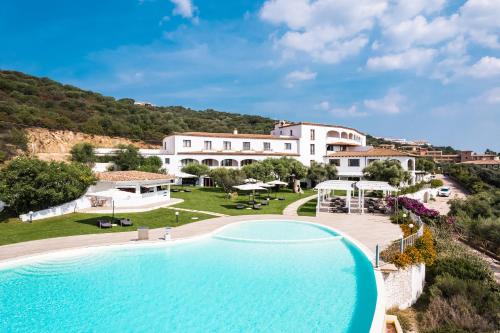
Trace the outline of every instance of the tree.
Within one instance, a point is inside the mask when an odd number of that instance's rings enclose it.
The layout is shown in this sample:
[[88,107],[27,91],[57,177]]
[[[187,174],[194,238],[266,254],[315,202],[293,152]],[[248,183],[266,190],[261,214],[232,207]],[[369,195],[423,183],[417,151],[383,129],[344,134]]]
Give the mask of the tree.
[[337,171],[335,165],[331,164],[328,164],[313,162],[309,168],[306,177],[314,184],[320,183],[320,182],[333,179],[337,177]]
[[417,158],[416,161],[416,165],[415,163],[416,170],[424,171],[430,173],[434,172],[436,168],[436,163],[430,158]]
[[83,143],[78,143],[73,146],[70,151],[72,161],[81,163],[90,164],[94,163],[96,160],[96,156],[94,152],[94,146],[89,143],[85,142]]
[[115,156],[113,160],[118,170],[126,171],[127,170],[136,170],[141,164],[143,159],[139,152],[138,148],[131,145],[119,145]]
[[402,167],[399,161],[395,160],[386,160],[382,161],[381,160],[370,163],[367,167],[366,166],[363,170],[364,177],[370,180],[385,181],[394,186],[399,186],[401,183],[409,181],[411,176],[409,172],[405,171]]
[[247,177],[255,179],[263,182],[267,182],[276,179],[276,175],[275,175],[273,167],[270,163],[266,162],[256,162],[243,166],[242,169]]
[[195,163],[188,163],[188,164],[182,167],[181,171],[190,174],[197,176],[198,178],[209,173],[210,170],[209,167],[203,164]]
[[96,179],[90,168],[85,165],[77,163],[53,162],[46,162],[35,158],[19,157],[9,162],[4,168],[0,169],[0,200],[5,202],[12,209],[19,214],[44,209],[74,200],[82,196],[90,185],[95,184]]
[[291,181],[292,178],[296,179],[300,179],[305,177],[307,173],[307,168],[299,161],[295,159],[286,157],[277,158],[269,158],[265,159],[262,163],[268,164],[272,169],[275,176],[284,181]]
[[219,186],[227,193],[231,192],[234,186],[238,185],[243,184],[246,178],[246,175],[243,170],[223,168],[224,167],[220,168],[212,169],[209,174],[216,184]]
[[161,159],[157,156],[149,156],[151,157],[144,158],[141,163],[141,164],[137,169],[137,170],[142,171],[156,173],[160,173],[163,164]]

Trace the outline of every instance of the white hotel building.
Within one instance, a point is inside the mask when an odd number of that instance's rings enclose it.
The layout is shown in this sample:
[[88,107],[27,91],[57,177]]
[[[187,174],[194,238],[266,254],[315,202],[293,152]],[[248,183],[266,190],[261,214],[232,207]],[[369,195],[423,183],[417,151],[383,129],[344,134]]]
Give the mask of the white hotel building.
[[[159,156],[163,162],[163,166],[169,174],[180,175],[182,167],[189,163],[201,163],[211,167],[231,167],[238,168],[251,163],[272,157],[280,158],[284,156],[297,159],[306,166],[310,166],[312,162],[335,164],[340,178],[361,178],[363,167],[376,160],[391,159],[398,160],[404,169],[412,172],[412,183],[415,179],[415,157],[408,153],[390,149],[377,148],[366,146],[366,135],[358,130],[341,126],[317,124],[304,122],[298,123],[288,123],[281,120],[268,135],[254,134],[228,133],[191,132],[175,133],[164,138],[162,144],[162,149],[157,150],[145,149],[139,150],[143,156]],[[105,154],[109,153],[110,149],[98,149],[96,153]],[[204,178],[202,184],[209,185],[211,180]]]

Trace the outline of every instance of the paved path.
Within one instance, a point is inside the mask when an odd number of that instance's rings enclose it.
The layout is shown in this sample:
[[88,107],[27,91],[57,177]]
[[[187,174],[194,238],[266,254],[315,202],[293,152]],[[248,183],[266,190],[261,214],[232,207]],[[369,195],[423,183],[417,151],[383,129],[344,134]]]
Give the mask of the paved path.
[[[114,212],[117,213],[122,213],[143,212],[150,211],[155,209],[168,207],[177,204],[181,203],[185,200],[177,198],[172,198],[166,202],[162,202],[152,203],[135,207],[131,207],[125,208],[115,207]],[[77,212],[83,213],[102,214],[109,214],[113,212],[112,208],[108,207],[89,207],[91,208],[78,209]]]
[[173,207],[167,207],[167,209],[175,210],[178,211],[182,211],[198,213],[220,217],[225,217],[230,215],[219,213],[207,211],[197,210],[183,208]]
[[[435,201],[430,201],[426,205],[430,208],[438,210],[442,214],[444,215],[448,213],[450,209],[449,204],[449,200],[457,198],[461,199],[467,197],[467,192],[457,183],[453,180],[445,176],[441,175],[437,175],[439,179],[443,180],[444,185],[450,188],[452,192],[451,197],[437,197]],[[500,263],[494,259],[470,247],[466,243],[461,243],[465,246],[471,251],[483,259],[488,263],[494,274],[496,281],[500,284]]]
[[283,211],[283,215],[290,216],[298,216],[298,210],[300,206],[313,199],[318,195],[315,194],[298,200],[288,205]]
[[[337,229],[356,240],[373,252],[377,243],[383,245],[401,237],[400,227],[391,223],[387,216],[348,214],[322,214],[317,217],[302,217],[293,218],[298,220],[317,223]],[[64,249],[80,248],[103,245],[144,243],[149,241],[137,241],[137,232],[123,232],[121,233],[110,233],[53,238],[0,246],[0,262],[11,259],[47,252],[51,252]],[[292,218],[281,215],[243,215],[239,216],[219,217],[186,224],[172,229],[171,234],[172,239],[183,239],[198,236],[212,232],[221,227],[232,223],[249,220],[267,220],[272,219],[283,220]],[[159,241],[164,237],[164,228],[150,230],[150,242]]]

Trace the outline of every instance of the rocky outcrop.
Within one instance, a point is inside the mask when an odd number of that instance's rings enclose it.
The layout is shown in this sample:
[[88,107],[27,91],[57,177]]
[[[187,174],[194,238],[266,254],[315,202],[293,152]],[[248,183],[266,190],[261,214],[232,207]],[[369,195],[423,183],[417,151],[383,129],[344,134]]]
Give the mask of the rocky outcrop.
[[72,147],[77,143],[84,142],[88,142],[97,147],[104,148],[113,148],[120,144],[131,144],[139,148],[159,149],[160,146],[149,144],[142,141],[135,141],[124,138],[89,134],[64,130],[59,130],[55,131],[42,128],[27,128],[25,131],[28,138],[28,153],[45,160],[66,160]]

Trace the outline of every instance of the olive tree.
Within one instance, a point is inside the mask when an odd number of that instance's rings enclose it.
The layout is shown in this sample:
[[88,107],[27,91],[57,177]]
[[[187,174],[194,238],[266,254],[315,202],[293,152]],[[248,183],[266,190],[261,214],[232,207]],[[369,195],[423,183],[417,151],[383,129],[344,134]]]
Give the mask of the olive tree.
[[411,178],[410,173],[404,170],[401,165],[399,161],[395,160],[381,160],[373,162],[363,169],[363,174],[366,179],[370,180],[381,181],[385,181],[394,186],[398,186],[402,183],[408,182]]
[[19,214],[47,208],[74,200],[82,196],[90,185],[95,184],[96,179],[90,168],[87,165],[78,163],[50,162],[42,161],[36,158],[20,157],[11,161],[4,167],[0,169],[0,200],[6,203],[10,208]]
[[328,164],[313,162],[309,168],[306,177],[314,184],[316,184],[331,179],[335,179],[337,175],[337,170],[334,164]]
[[210,171],[209,176],[213,179],[216,184],[222,188],[224,192],[229,193],[231,192],[234,186],[238,185],[243,184],[246,178],[246,174],[241,170],[235,169],[231,169],[220,167],[222,168],[217,168]]
[[182,167],[181,171],[190,174],[200,177],[208,174],[210,170],[208,166],[203,164],[195,163],[189,163]]
[[82,163],[89,164],[93,164],[96,160],[96,156],[94,152],[94,147],[92,144],[85,142],[81,143],[78,143],[73,146],[70,151],[72,161]]

